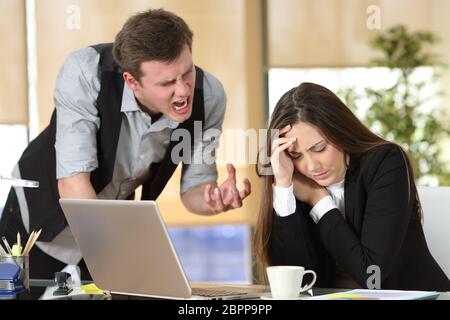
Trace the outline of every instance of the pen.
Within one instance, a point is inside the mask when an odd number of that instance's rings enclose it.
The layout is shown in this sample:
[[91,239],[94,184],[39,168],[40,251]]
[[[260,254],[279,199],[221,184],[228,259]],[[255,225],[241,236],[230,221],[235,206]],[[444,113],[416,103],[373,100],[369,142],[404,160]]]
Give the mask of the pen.
[[4,243],[9,255],[12,255],[12,251],[10,246],[5,236],[3,236],[2,239],[3,243]]
[[0,256],[7,256],[8,254],[3,248],[3,247],[0,243]]

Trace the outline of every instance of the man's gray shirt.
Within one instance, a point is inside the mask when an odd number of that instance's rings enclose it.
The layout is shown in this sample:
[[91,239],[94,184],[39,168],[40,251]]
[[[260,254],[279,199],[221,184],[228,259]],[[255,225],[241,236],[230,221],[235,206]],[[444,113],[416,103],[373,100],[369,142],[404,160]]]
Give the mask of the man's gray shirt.
[[[94,171],[98,166],[97,156],[96,135],[100,125],[96,102],[100,89],[99,54],[94,48],[88,47],[71,53],[64,63],[58,75],[54,95],[54,101],[57,112],[56,153],[56,167],[57,179],[74,176],[79,173]],[[164,115],[154,123],[149,115],[140,109],[131,89],[125,84],[123,89],[121,111],[123,115],[112,180],[97,196],[102,199],[126,199],[148,178],[150,165],[161,161],[170,142],[172,131],[180,125]],[[226,98],[223,87],[217,79],[205,72],[203,87],[204,91],[205,121],[203,131],[210,129],[222,129],[226,104]],[[38,247],[49,255],[68,264],[77,264],[82,257],[67,226],[52,242],[37,242]],[[184,193],[189,189],[203,183],[217,180],[217,169],[215,164],[183,164],[180,193]],[[25,228],[29,231],[29,216],[22,190],[16,188]],[[195,152],[201,152],[212,142],[208,139],[203,141],[203,145],[194,148],[192,159],[197,159]],[[16,166],[15,175],[21,176]],[[197,146],[202,141],[196,141]]]

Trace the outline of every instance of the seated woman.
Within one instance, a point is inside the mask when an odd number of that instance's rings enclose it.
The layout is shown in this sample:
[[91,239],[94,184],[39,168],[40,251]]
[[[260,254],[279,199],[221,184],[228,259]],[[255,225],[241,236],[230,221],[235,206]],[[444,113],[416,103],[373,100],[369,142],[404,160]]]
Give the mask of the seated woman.
[[255,251],[263,268],[269,265],[300,265],[317,273],[316,287],[422,290],[450,291],[450,281],[430,253],[426,243],[421,223],[422,213],[410,160],[401,147],[377,136],[364,126],[337,96],[329,90],[317,84],[304,83],[287,92],[279,101],[272,115],[269,129],[279,129],[279,139],[268,138],[268,148],[273,175],[261,176],[264,180],[264,194],[255,236]]

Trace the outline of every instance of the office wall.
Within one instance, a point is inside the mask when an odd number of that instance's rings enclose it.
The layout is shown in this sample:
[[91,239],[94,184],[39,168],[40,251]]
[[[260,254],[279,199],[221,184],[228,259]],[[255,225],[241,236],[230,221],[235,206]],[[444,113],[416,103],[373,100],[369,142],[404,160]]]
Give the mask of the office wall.
[[405,24],[412,30],[431,30],[441,35],[445,35],[449,30],[444,28],[448,14],[448,1],[444,0],[337,0],[333,1],[325,0],[267,0],[268,58],[268,66],[273,67],[334,67],[365,66],[373,56],[373,51],[368,45],[369,41],[378,34],[378,29],[368,29],[367,22],[372,13],[366,13],[369,6],[375,5],[380,9],[381,29],[384,30],[396,24]]
[[[223,129],[245,129],[251,127],[262,127],[263,109],[262,91],[263,85],[261,35],[260,18],[261,0],[198,0],[194,1],[174,0],[129,1],[111,0],[40,0],[36,2],[37,26],[38,91],[39,113],[39,125],[41,130],[47,125],[53,110],[52,96],[57,72],[69,52],[81,47],[102,42],[111,42],[130,14],[150,8],[163,8],[175,12],[185,19],[195,34],[193,50],[194,62],[219,78],[224,86],[229,101]],[[243,208],[226,214],[213,217],[201,217],[187,213],[179,199],[179,188],[180,170],[177,170],[161,197],[158,199],[167,222],[171,225],[230,223],[248,223],[254,220],[257,210],[258,202],[256,192],[246,201]],[[258,179],[255,179],[253,166],[243,164],[238,166],[238,182],[246,175],[254,182],[254,190],[258,189]],[[219,169],[219,179],[226,179],[226,164],[220,164]]]
[[0,69],[2,73],[0,80],[0,124],[27,124],[28,120],[27,93],[26,46],[26,40],[25,7],[23,1],[13,0],[2,0],[0,3],[0,11],[1,15],[0,22],[0,38],[2,42],[0,53]]

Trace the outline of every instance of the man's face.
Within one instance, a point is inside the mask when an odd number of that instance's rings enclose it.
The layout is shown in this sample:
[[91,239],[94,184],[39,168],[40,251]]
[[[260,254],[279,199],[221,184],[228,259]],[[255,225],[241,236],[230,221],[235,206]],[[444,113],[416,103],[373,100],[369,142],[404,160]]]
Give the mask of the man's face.
[[127,72],[124,73],[124,78],[128,86],[133,90],[134,94],[142,109],[147,112],[152,116],[160,114],[164,114],[173,121],[180,123],[190,118],[192,111],[192,105],[195,86],[195,70],[191,52],[186,44],[179,57],[175,60],[171,62],[153,61],[147,61],[142,63],[140,68],[141,74],[140,80],[136,81],[132,75]]

